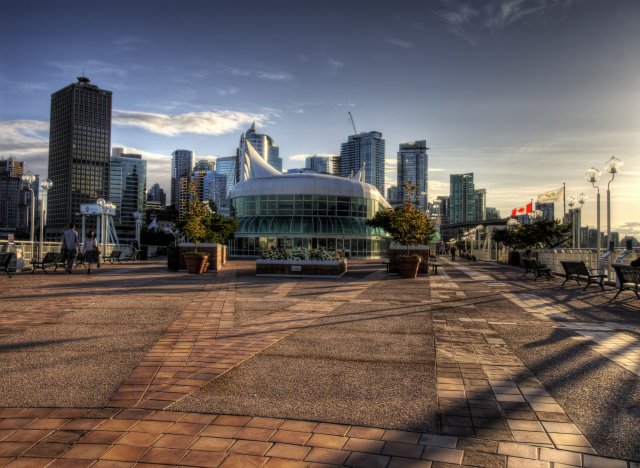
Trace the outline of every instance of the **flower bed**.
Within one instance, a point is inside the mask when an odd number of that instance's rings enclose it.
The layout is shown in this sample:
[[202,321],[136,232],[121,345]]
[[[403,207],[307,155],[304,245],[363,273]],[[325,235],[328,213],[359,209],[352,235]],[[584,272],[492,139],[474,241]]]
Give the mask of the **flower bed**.
[[263,259],[256,260],[256,275],[261,276],[285,276],[290,277],[311,276],[329,278],[337,278],[343,275],[347,270],[347,264],[346,259],[343,259],[339,253],[322,249],[308,249],[301,248],[295,249],[273,250],[266,253]]

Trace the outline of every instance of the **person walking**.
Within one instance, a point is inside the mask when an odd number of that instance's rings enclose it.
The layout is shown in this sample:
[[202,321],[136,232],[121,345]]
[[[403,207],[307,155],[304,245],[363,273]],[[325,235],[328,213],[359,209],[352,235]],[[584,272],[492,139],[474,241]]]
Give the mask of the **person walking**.
[[456,248],[455,245],[452,245],[450,249],[451,255],[452,262],[453,261],[455,261]]
[[71,275],[73,265],[78,253],[79,241],[75,223],[70,223],[69,228],[65,229],[62,235],[62,242],[63,258],[65,261],[65,271]]
[[87,265],[87,274],[91,274],[91,269],[92,263],[96,263],[99,268],[99,253],[97,244],[96,239],[96,234],[94,231],[90,231],[84,243],[83,251]]

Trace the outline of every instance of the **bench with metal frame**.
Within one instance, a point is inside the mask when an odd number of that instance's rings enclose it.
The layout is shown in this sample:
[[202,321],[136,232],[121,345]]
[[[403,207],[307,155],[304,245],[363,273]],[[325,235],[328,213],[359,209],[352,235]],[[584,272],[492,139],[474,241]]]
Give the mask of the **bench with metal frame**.
[[62,262],[62,257],[61,253],[57,252],[47,252],[43,259],[35,259],[31,261],[32,267],[32,274],[35,273],[36,269],[42,269],[46,275],[47,273],[46,268],[50,267],[54,268],[54,272]]
[[610,300],[612,301],[616,299],[620,293],[626,290],[634,291],[636,296],[640,299],[639,290],[640,292],[640,267],[635,267],[624,264],[612,264],[613,268],[615,269],[618,281],[618,285],[619,289],[615,296]]
[[525,273],[521,276],[525,277],[530,273],[534,275],[534,279],[536,282],[538,278],[544,276],[549,280],[553,275],[551,270],[545,265],[539,263],[537,259],[533,258],[523,258],[523,264],[525,268]]
[[0,272],[4,272],[11,278],[12,276],[9,271],[9,266],[14,254],[13,252],[0,252]]
[[136,260],[140,260],[141,250],[133,250],[130,255],[123,257],[118,258],[119,263],[121,261],[128,261],[135,262]]
[[587,283],[583,289],[583,291],[587,289],[589,285],[597,283],[604,292],[604,286],[603,284],[604,280],[607,276],[606,274],[602,274],[597,270],[589,270],[584,262],[585,261],[561,260],[560,262],[562,265],[565,272],[565,280],[561,286],[564,286],[565,283],[570,280],[575,280],[581,287],[580,280],[586,281]]
[[118,250],[114,250],[107,256],[103,256],[103,263],[104,263],[108,262],[112,264],[117,261],[118,263],[122,263],[120,258],[122,254],[122,251]]

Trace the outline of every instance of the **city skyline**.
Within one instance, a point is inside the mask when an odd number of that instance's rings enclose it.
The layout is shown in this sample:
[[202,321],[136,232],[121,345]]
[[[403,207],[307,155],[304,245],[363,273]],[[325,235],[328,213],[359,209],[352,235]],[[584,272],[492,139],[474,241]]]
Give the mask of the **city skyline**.
[[[44,177],[47,171],[50,95],[85,74],[98,87],[113,91],[112,147],[123,147],[148,159],[149,187],[156,182],[169,190],[171,153],[179,148],[194,149],[196,158],[234,155],[240,133],[247,130],[255,119],[258,131],[276,139],[285,168],[304,167],[305,155],[340,153],[340,144],[354,133],[346,112],[352,111],[358,132],[380,131],[386,142],[386,186],[396,184],[396,154],[399,143],[426,139],[429,143],[429,199],[449,194],[449,174],[474,172],[476,183],[487,190],[487,204],[506,214],[540,193],[567,184],[567,195],[586,194],[589,198],[582,211],[583,226],[595,226],[595,191],[584,179],[584,171],[593,165],[603,171],[604,162],[614,154],[626,163],[612,186],[612,229],[624,234],[640,235],[640,222],[633,217],[639,197],[636,186],[640,172],[637,87],[640,4],[628,2],[493,1],[468,3],[447,1],[386,3],[336,2],[321,6],[281,1],[265,3],[247,2],[241,10],[226,2],[200,3],[155,2],[153,21],[148,20],[148,2],[113,2],[112,14],[91,2],[55,2],[33,2],[4,5],[0,36],[0,156],[22,159],[27,169]],[[608,174],[604,174],[601,188],[604,196]]]

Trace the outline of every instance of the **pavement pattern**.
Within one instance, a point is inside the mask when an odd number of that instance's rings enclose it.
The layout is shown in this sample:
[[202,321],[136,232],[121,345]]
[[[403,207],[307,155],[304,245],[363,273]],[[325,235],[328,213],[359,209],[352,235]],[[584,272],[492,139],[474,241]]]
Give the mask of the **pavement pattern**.
[[0,304],[0,466],[358,466],[609,467],[640,467],[640,301],[627,298],[609,304],[613,292],[583,291],[576,287],[559,288],[560,281],[521,280],[521,270],[489,263],[443,262],[438,274],[406,281],[386,272],[380,262],[352,261],[349,273],[339,280],[255,278],[251,261],[229,262],[223,271],[196,276],[168,272],[160,261],[103,267],[97,274],[21,274],[1,280]]

